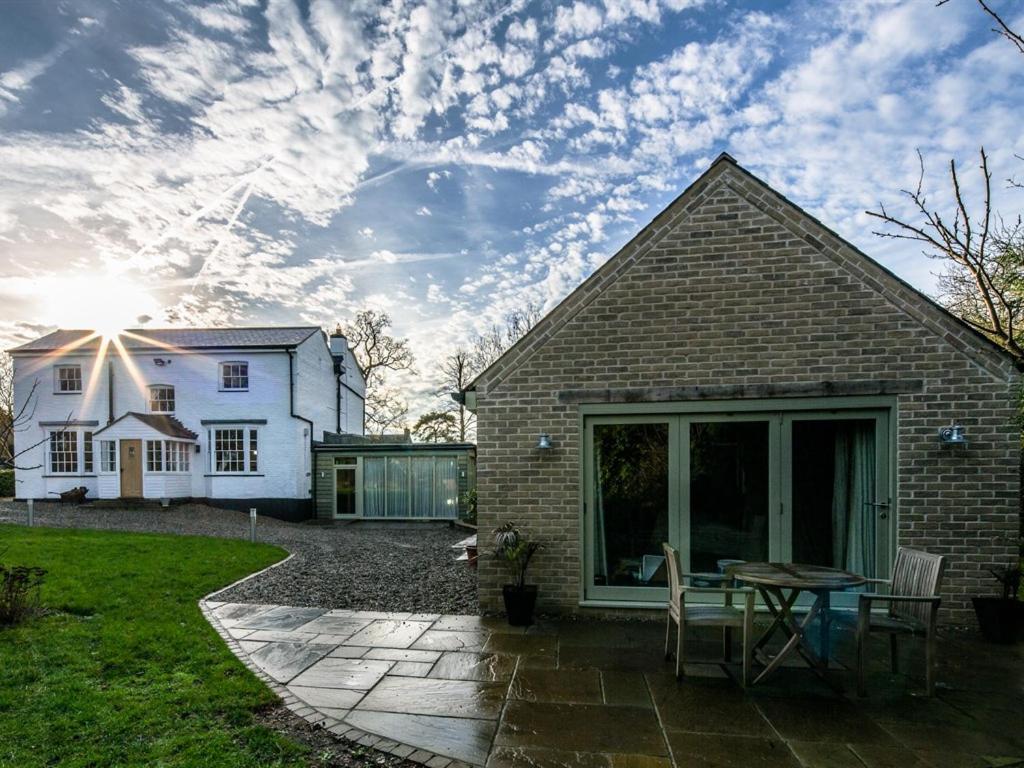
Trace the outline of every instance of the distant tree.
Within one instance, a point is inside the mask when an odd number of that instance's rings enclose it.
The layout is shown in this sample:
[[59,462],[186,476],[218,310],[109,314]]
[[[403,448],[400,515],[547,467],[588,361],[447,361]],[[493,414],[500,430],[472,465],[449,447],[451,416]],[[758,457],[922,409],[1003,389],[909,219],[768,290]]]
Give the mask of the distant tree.
[[435,443],[446,442],[456,442],[458,438],[458,428],[456,416],[453,412],[437,411],[431,411],[421,415],[413,427],[412,434],[415,440],[419,442]]
[[483,332],[476,335],[473,340],[470,352],[474,375],[480,373],[492,364],[531,329],[543,316],[542,306],[530,301],[525,307],[511,311],[505,315],[502,322],[493,324]]
[[414,367],[414,357],[407,340],[394,337],[387,332],[393,323],[388,313],[367,309],[357,313],[353,321],[343,327],[343,332],[351,345],[356,358],[366,378],[367,391],[366,402],[366,426],[371,433],[380,434],[393,429],[406,427],[408,415],[408,404],[397,389],[387,384],[387,374],[399,371],[412,371]]
[[476,416],[462,404],[454,401],[451,396],[466,389],[476,376],[488,367],[530,330],[543,315],[541,307],[531,301],[524,307],[507,313],[500,323],[494,323],[471,339],[469,348],[459,347],[442,361],[440,366],[441,382],[437,394],[441,399],[440,411],[454,414],[456,418],[458,439],[462,442],[475,437]]
[[443,360],[441,364],[442,384],[438,391],[438,395],[442,398],[442,410],[454,413],[457,419],[458,440],[464,442],[475,426],[475,415],[462,404],[457,402],[451,398],[451,394],[461,392],[471,381],[475,374],[471,353],[463,347],[459,347],[451,354]]

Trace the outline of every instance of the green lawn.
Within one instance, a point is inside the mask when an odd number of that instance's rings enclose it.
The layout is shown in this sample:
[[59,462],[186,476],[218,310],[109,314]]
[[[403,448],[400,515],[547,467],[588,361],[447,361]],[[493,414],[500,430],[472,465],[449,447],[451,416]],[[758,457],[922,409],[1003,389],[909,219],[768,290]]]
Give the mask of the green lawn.
[[195,602],[202,596],[285,556],[280,548],[219,539],[16,527],[0,525],[0,556],[5,564],[38,565],[48,570],[42,599],[50,614],[13,629],[0,629],[0,766],[278,766],[304,766],[304,748],[254,723],[253,710],[274,700],[273,694],[237,660],[203,618]]

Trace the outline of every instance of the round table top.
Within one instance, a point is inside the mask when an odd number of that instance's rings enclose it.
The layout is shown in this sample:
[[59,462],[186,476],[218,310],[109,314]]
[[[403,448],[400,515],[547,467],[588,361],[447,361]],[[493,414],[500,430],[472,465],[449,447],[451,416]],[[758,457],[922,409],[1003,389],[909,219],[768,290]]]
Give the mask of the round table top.
[[735,578],[748,583],[794,589],[815,590],[840,590],[865,584],[867,579],[862,575],[823,566],[785,563],[749,562],[740,565],[730,566],[728,570]]

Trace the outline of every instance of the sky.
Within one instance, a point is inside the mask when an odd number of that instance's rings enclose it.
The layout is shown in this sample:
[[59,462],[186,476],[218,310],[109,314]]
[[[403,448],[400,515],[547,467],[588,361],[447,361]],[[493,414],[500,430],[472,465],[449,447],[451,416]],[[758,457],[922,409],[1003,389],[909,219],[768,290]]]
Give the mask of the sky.
[[[1007,215],[1021,211],[1021,193],[1006,189],[1005,179],[1024,170],[1024,61],[971,0],[887,2],[875,1],[582,0],[563,2],[411,0],[235,0],[218,4],[152,0],[0,0],[0,346],[7,347],[57,328],[318,324],[329,329],[367,307],[391,313],[395,334],[411,340],[417,369],[396,379],[410,400],[413,415],[437,405],[438,362],[481,329],[529,301],[550,309],[649,221],[724,151],[913,285],[932,294],[937,266],[912,244],[879,239],[866,212],[882,203],[898,214],[911,215],[898,191],[917,184],[919,150],[925,159],[924,189],[937,206],[948,204],[948,161],[958,160],[970,195],[978,193],[978,147],[988,150],[997,206]],[[1019,29],[1024,16],[1015,0],[991,0]]]

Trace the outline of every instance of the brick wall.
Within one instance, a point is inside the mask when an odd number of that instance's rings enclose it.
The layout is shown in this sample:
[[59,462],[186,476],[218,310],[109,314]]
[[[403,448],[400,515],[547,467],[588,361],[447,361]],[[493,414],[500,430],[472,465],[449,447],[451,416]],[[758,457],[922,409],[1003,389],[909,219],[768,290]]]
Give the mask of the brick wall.
[[[1013,560],[1019,527],[1019,431],[1014,422],[1018,374],[1008,358],[727,159],[720,161],[477,381],[479,522],[482,537],[502,521],[513,520],[548,544],[532,568],[532,580],[541,586],[541,610],[578,611],[581,575],[579,406],[558,399],[558,392],[652,387],[795,386],[835,382],[913,382],[898,396],[896,478],[898,543],[949,555],[942,619],[957,623],[972,622],[969,596],[996,592],[987,568]],[[480,599],[483,610],[499,610],[504,573],[486,556],[480,561]],[[966,426],[971,446],[954,451],[940,447],[935,432],[954,418]],[[551,433],[556,447],[547,453],[534,449],[539,432]]]

